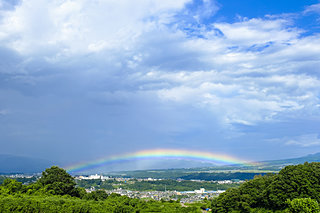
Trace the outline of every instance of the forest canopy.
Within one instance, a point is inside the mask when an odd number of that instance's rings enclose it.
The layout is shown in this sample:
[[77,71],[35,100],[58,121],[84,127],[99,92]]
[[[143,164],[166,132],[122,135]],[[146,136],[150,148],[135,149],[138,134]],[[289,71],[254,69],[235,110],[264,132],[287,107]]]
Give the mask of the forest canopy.
[[[320,163],[314,163],[306,163],[298,165],[293,165],[287,166],[277,174],[261,176],[257,176],[252,180],[245,182],[237,188],[232,188],[221,194],[217,199],[213,200],[212,207],[214,212],[254,212],[259,210],[261,212],[285,211],[292,212],[319,212],[318,205],[320,201]],[[314,209],[311,211],[293,211],[294,208],[300,208],[304,209],[303,206],[309,206],[307,205],[313,206],[308,209]]]
[[75,182],[73,177],[63,169],[56,166],[47,169],[42,173],[42,177],[35,182],[28,185],[23,185],[22,183],[12,179],[5,179],[0,186],[0,212],[74,212],[95,212],[99,213],[104,212],[125,212],[129,213],[136,212],[200,212],[199,208],[195,207],[182,207],[180,202],[170,201],[146,201],[116,194],[107,194],[104,190],[100,190],[89,193],[86,192],[84,188],[78,187]]

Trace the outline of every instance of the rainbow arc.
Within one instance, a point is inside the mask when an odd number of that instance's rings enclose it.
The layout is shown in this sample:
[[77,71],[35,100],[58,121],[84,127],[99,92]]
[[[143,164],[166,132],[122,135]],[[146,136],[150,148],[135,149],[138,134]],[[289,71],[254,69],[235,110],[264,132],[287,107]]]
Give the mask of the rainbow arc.
[[170,159],[185,160],[198,161],[202,162],[211,163],[215,165],[229,165],[234,164],[247,165],[251,165],[254,163],[247,161],[243,160],[227,155],[211,153],[211,152],[196,151],[176,149],[153,149],[149,150],[144,150],[125,154],[121,155],[117,155],[79,164],[70,166],[65,169],[69,172],[76,172],[88,170],[104,166],[110,164],[125,162],[136,160],[161,159]]

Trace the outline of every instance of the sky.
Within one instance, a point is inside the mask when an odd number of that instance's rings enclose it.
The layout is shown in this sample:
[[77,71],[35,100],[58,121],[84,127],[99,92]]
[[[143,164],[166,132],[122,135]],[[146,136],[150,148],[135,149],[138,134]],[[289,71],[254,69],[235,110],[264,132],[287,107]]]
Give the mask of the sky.
[[69,164],[149,149],[182,149],[212,152],[254,161],[289,158],[320,152],[320,0],[301,1],[297,0],[243,0],[135,0],[0,0],[0,154],[8,154],[42,158]]

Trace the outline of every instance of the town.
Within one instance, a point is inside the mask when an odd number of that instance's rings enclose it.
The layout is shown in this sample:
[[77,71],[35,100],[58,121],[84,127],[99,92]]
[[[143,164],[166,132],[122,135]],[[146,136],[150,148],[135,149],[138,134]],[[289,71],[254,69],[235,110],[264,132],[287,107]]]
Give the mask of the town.
[[[152,182],[163,181],[163,179],[149,178],[135,178],[113,177],[95,174],[95,175],[84,176],[82,175],[75,177],[76,181],[98,180],[103,182],[106,181],[111,181],[119,187],[111,190],[104,190],[109,194],[114,193],[127,196],[131,198],[138,198],[148,200],[152,199],[155,200],[163,200],[167,201],[171,200],[175,201],[179,201],[182,203],[188,203],[197,202],[205,199],[209,199],[217,196],[226,190],[207,190],[204,188],[186,191],[171,190],[167,190],[165,185],[165,189],[160,191],[154,190],[148,190],[144,191],[138,190],[131,190],[122,188],[121,186],[135,182]],[[236,181],[230,180],[222,180],[220,181],[210,181],[212,184],[227,185],[234,184]],[[86,191],[90,192],[98,190],[94,185],[89,188],[86,187]],[[209,181],[198,180],[190,180],[190,182],[195,182],[200,183]],[[245,181],[237,180],[236,183],[239,184]],[[183,181],[185,180],[179,179],[175,181],[179,182]]]
[[[178,200],[182,203],[191,203],[200,201],[205,199],[209,199],[215,197],[224,192],[226,191],[224,190],[212,191],[207,191],[203,188],[200,188],[200,190],[188,191],[181,191],[183,192],[175,191],[135,191],[127,190],[119,188],[119,189],[110,190],[106,190],[107,194],[115,193],[133,198],[145,199],[148,200],[152,199],[160,201],[161,200],[169,201],[170,200],[178,201]],[[93,189],[89,189],[91,190],[87,190],[87,192],[89,192]]]
[[[240,180],[225,180],[213,181],[195,180],[191,180],[187,181],[195,184],[199,184],[199,188],[192,190],[185,190],[167,189],[168,186],[164,185],[164,188],[160,190],[154,190],[150,189],[146,190],[134,190],[126,188],[126,186],[131,185],[137,182],[140,183],[146,183],[151,182],[156,184],[162,181],[166,181],[166,179],[148,178],[115,177],[95,174],[93,175],[80,175],[74,176],[75,181],[80,185],[84,182],[89,184],[85,185],[85,189],[88,193],[99,190],[104,190],[108,194],[116,193],[117,194],[127,196],[131,198],[137,198],[147,200],[153,199],[159,201],[163,200],[166,201],[172,200],[173,201],[179,201],[182,203],[191,203],[200,201],[206,199],[210,199],[216,197],[220,194],[225,192],[226,185],[239,184],[245,181]],[[9,175],[1,175],[0,179],[10,178],[11,179],[16,179],[20,181],[24,184],[29,184],[35,181],[41,177],[41,174],[32,174],[34,175],[26,174],[11,174]],[[207,190],[200,186],[201,182],[202,184],[209,183],[221,185],[221,189],[213,190]],[[114,188],[110,189],[106,189],[100,186],[104,182],[109,182]],[[171,180],[180,183],[186,180],[179,179],[175,180]]]

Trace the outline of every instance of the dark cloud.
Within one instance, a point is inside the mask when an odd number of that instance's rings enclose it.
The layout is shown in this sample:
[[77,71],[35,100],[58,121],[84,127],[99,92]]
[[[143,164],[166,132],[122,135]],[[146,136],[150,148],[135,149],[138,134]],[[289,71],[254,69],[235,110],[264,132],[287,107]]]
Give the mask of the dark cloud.
[[[320,60],[320,39],[313,35],[304,36],[300,30],[282,16],[278,18],[243,19],[233,23],[214,23],[209,27],[203,22],[196,26],[190,21],[198,35],[190,34],[190,29],[183,29],[189,21],[180,14],[199,15],[205,5],[213,6],[203,14],[202,20],[213,15],[217,7],[213,1],[176,1],[163,1],[152,6],[152,10],[144,10],[150,7],[148,1],[141,0],[132,17],[126,12],[130,6],[121,1],[114,3],[112,19],[105,12],[111,5],[104,3],[100,6],[93,2],[44,2],[36,7],[28,8],[37,2],[23,2],[6,15],[8,21],[1,24],[0,45],[0,129],[3,153],[30,155],[70,162],[84,161],[120,153],[155,148],[181,148],[225,153],[236,156],[261,160],[306,153],[319,144],[308,141],[319,132],[314,128],[319,122],[319,76],[316,68]],[[274,150],[278,145],[289,150],[287,155]],[[42,22],[36,27],[34,20],[44,15]],[[296,146],[308,143],[300,152]],[[40,11],[43,6],[51,9],[45,13]]]

